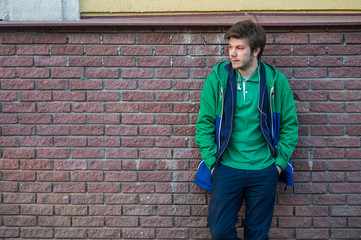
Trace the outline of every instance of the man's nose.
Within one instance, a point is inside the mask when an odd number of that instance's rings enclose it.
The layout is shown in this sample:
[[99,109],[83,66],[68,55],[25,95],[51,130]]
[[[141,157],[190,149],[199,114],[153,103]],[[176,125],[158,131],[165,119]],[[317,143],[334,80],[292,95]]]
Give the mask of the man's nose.
[[235,49],[230,49],[229,52],[230,50],[230,55],[233,56],[237,56],[237,53]]

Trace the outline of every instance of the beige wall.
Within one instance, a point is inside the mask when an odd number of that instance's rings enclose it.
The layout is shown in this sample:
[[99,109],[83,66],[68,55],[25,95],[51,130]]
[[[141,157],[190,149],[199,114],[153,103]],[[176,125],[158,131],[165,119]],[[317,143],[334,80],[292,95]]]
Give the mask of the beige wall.
[[176,0],[89,0],[79,0],[82,12],[82,16],[107,15],[130,15],[153,14],[187,14],[192,13],[196,14],[209,13],[239,13],[252,12],[275,13],[361,13],[361,0],[286,0]]

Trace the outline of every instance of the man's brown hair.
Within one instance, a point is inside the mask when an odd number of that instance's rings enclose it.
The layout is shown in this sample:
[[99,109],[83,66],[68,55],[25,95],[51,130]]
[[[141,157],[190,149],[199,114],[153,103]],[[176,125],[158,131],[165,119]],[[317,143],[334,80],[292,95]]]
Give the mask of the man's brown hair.
[[225,35],[225,39],[230,40],[231,38],[246,39],[247,39],[250,45],[252,54],[255,49],[260,48],[260,51],[256,58],[260,59],[261,58],[264,48],[266,44],[266,34],[264,28],[258,25],[252,21],[250,20],[246,20],[235,23],[230,29],[229,28]]

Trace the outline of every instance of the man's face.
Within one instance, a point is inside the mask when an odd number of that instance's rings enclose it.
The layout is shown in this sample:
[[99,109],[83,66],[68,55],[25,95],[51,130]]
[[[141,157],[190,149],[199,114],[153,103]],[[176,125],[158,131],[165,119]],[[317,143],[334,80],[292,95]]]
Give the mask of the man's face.
[[231,38],[229,41],[229,56],[232,63],[232,66],[234,69],[238,69],[242,71],[245,71],[255,64],[257,64],[257,57],[259,50],[260,49],[257,49],[252,52],[249,44],[247,40],[245,39]]

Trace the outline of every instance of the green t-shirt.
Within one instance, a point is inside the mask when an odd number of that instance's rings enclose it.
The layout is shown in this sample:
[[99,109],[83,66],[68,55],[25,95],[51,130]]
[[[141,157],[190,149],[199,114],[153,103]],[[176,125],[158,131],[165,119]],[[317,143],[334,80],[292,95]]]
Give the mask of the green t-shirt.
[[275,162],[260,128],[260,119],[258,107],[259,95],[259,74],[257,69],[248,80],[245,80],[237,70],[237,98],[236,107],[231,137],[230,141],[223,155],[222,154],[221,164],[237,169],[252,170],[258,170],[266,168]]

